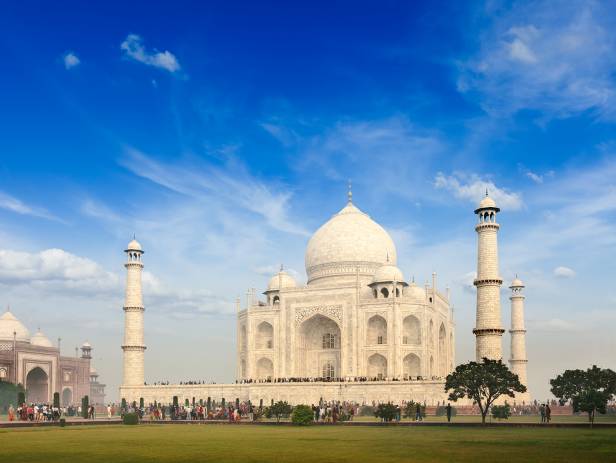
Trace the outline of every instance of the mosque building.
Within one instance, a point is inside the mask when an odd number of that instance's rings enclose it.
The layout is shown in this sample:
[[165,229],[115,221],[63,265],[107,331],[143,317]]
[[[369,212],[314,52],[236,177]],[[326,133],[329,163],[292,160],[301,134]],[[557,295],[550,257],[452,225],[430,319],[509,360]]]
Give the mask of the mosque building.
[[[59,345],[55,346],[39,329],[33,336],[8,308],[0,318],[0,380],[23,385],[26,391],[26,401],[37,403],[52,403],[54,393],[59,392],[62,407],[80,403],[83,396],[92,396],[91,369],[91,345],[86,341],[81,347],[81,357],[76,347],[74,357],[61,355]],[[96,396],[102,405],[104,401],[104,384]],[[92,404],[100,403],[90,400]]]
[[[445,401],[444,379],[455,367],[455,324],[448,290],[440,292],[435,273],[431,285],[418,286],[412,279],[408,281],[398,266],[396,246],[388,232],[356,206],[349,191],[347,204],[315,232],[308,242],[305,254],[306,284],[302,286],[283,268],[271,278],[261,301],[252,290],[248,292],[245,308],[237,300],[237,367],[235,384],[171,385],[144,386],[144,344],[141,280],[143,250],[136,240],[131,241],[126,250],[127,283],[125,300],[124,379],[119,394],[126,400],[169,403],[175,395],[181,399],[250,400],[254,403],[285,400],[291,403],[316,403],[320,400],[347,400],[359,402],[415,400],[432,404]],[[502,326],[500,310],[500,286],[502,282],[498,272],[497,231],[496,215],[500,210],[487,194],[475,212],[480,217],[476,229],[478,236],[477,309],[475,334],[478,358],[502,358]],[[523,307],[518,293],[514,292],[512,303],[516,314],[512,332],[512,366],[526,382],[525,333],[523,326]],[[512,285],[516,292],[520,284],[517,279]]]

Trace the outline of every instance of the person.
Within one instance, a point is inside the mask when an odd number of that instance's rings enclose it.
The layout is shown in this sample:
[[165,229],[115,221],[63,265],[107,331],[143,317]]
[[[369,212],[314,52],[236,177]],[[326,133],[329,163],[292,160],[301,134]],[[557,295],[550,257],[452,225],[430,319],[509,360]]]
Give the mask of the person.
[[9,407],[8,412],[8,418],[10,422],[14,421],[15,417],[15,411],[12,405],[12,403]]
[[546,412],[545,405],[543,404],[541,404],[540,409],[541,423],[544,423],[546,419]]
[[550,423],[551,419],[551,409],[548,402],[548,404],[546,404],[545,412],[546,420],[547,423]]
[[422,421],[421,407],[419,403],[417,403],[416,408],[415,422],[416,421]]
[[452,408],[450,403],[448,403],[446,409],[447,421],[450,422],[451,422],[452,412]]
[[108,419],[111,419],[112,417],[112,411],[111,406],[112,405],[108,404],[107,409]]

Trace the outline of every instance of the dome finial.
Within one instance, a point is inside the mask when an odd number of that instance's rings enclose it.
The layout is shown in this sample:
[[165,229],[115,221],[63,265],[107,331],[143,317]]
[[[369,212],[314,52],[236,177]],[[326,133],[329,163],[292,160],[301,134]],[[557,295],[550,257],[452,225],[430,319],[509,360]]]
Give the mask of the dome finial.
[[352,203],[352,183],[350,179],[348,181],[348,192],[347,194],[348,198],[348,202],[349,204]]
[[284,268],[284,266],[281,262],[280,267],[280,272],[283,272]]
[[489,192],[487,186],[486,188],[486,192],[485,196],[488,197],[489,196]]

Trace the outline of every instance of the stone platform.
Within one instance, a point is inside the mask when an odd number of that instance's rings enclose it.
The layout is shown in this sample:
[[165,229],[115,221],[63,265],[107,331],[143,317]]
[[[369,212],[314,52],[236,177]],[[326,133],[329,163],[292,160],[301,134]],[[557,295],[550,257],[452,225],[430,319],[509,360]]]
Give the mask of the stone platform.
[[172,403],[174,395],[182,405],[187,398],[190,402],[210,399],[220,403],[224,397],[226,402],[233,402],[237,399],[244,402],[249,401],[257,406],[262,400],[264,405],[281,400],[293,404],[317,404],[322,399],[326,401],[349,401],[361,404],[367,404],[391,401],[395,403],[412,400],[434,406],[447,400],[443,380],[417,380],[413,381],[320,382],[297,382],[230,384],[174,385],[128,386],[120,386],[120,397],[126,399],[129,403],[143,399],[146,404],[157,402],[165,404]]

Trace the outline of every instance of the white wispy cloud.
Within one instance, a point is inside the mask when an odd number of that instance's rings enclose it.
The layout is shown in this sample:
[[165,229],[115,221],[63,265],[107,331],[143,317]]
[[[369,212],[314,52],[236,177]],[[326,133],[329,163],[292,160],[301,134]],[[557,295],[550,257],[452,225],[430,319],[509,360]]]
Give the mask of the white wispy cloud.
[[7,284],[27,284],[41,288],[46,287],[50,289],[59,288],[68,290],[91,291],[96,293],[118,290],[120,281],[117,275],[106,271],[97,263],[87,258],[77,256],[61,249],[49,249],[34,253],[2,249],[0,253],[0,283]]
[[63,56],[63,61],[64,65],[67,70],[71,69],[79,65],[81,61],[75,53],[71,51],[67,51]]
[[438,189],[442,189],[451,192],[457,198],[466,200],[474,204],[478,204],[485,195],[486,189],[499,207],[511,210],[517,210],[523,208],[523,202],[520,194],[515,192],[511,192],[503,188],[497,187],[491,180],[485,180],[474,174],[468,176],[460,174],[456,174],[447,176],[439,171],[434,180],[434,186]]
[[34,207],[25,203],[19,199],[6,193],[0,191],[0,208],[22,215],[25,215],[47,219],[61,222],[61,220],[43,208]]
[[492,114],[507,115],[525,109],[542,111],[544,118],[566,117],[590,110],[595,112],[598,117],[609,119],[615,118],[616,86],[613,70],[616,65],[616,56],[613,51],[616,40],[616,12],[607,4],[590,0],[575,0],[567,2],[559,2],[557,8],[552,1],[516,2],[503,9],[487,9],[487,27],[482,33],[479,48],[476,54],[461,64],[458,85],[460,91],[476,96],[485,110]]
[[568,267],[564,266],[559,266],[554,269],[553,273],[556,277],[561,278],[572,278],[576,276],[576,272],[572,269]]
[[215,197],[228,204],[259,215],[273,228],[288,233],[307,235],[307,230],[288,217],[292,192],[281,188],[275,188],[255,178],[241,164],[234,164],[229,171],[203,162],[170,164],[157,161],[135,149],[127,149],[125,158],[120,160],[121,164],[136,175],[147,179],[168,189],[196,199],[201,199]]
[[127,57],[147,65],[163,69],[173,73],[180,70],[180,65],[175,55],[168,51],[161,52],[155,49],[150,51],[145,48],[142,37],[136,34],[129,34],[123,42],[120,47]]

